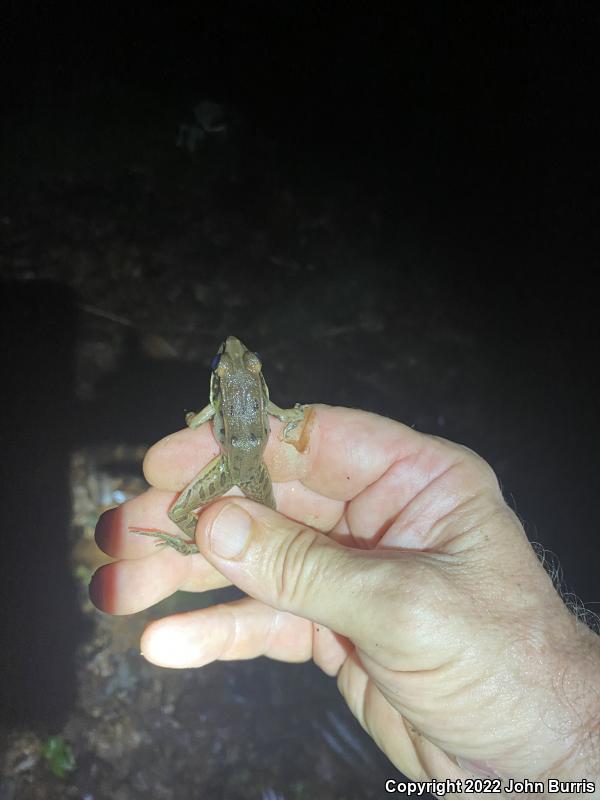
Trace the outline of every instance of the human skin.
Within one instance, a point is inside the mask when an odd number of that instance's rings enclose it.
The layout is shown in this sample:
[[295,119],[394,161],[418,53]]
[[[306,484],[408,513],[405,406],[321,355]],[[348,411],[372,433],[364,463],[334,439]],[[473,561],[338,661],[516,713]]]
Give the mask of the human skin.
[[220,499],[201,511],[195,535],[201,553],[186,557],[128,529],[132,526],[180,533],[166,514],[175,496],[219,450],[209,424],[166,437],[148,450],[143,467],[151,489],[102,516],[97,529],[98,546],[117,561],[99,568],[89,590],[95,606],[111,614],[134,614],[179,590],[202,591],[235,583],[248,598],[152,621],[141,638],[142,654],[154,664],[176,668],[201,666],[216,660],[246,659],[264,655],[291,663],[311,659],[328,674],[337,678],[339,689],[358,721],[401,772],[413,780],[440,780],[482,775],[519,778],[600,779],[600,638],[568,611],[530,545],[518,519],[506,505],[493,470],[483,459],[463,446],[416,431],[390,419],[357,410],[312,405],[304,449],[279,441],[280,423],[273,422],[265,459],[273,479],[278,512],[237,496]]

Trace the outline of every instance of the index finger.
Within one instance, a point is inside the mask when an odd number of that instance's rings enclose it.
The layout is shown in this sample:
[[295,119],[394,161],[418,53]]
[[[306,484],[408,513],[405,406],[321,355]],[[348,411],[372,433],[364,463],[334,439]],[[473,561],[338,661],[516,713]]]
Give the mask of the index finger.
[[[271,431],[264,459],[273,480],[279,482],[298,480],[306,487],[333,500],[350,500],[383,475],[395,461],[412,455],[423,448],[430,438],[396,421],[362,410],[318,404],[307,407],[306,435],[302,434],[303,446],[299,448],[280,439],[282,424],[271,418]],[[144,472],[149,484],[171,491],[179,491],[191,481],[204,465],[221,452],[208,422],[196,430],[184,429],[164,438],[149,449],[144,460]]]

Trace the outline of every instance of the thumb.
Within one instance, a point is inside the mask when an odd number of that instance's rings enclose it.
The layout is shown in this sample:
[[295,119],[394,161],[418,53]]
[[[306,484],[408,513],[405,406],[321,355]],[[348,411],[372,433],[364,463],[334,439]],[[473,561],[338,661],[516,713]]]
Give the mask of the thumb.
[[[200,517],[196,531],[196,538],[200,551],[213,566],[247,594],[271,606],[322,624],[370,650],[390,626],[389,591],[383,592],[381,587],[399,584],[399,560],[387,558],[373,551],[355,550],[342,546],[314,529],[305,526],[253,501],[238,498],[211,505]],[[385,614],[382,607],[387,595]]]

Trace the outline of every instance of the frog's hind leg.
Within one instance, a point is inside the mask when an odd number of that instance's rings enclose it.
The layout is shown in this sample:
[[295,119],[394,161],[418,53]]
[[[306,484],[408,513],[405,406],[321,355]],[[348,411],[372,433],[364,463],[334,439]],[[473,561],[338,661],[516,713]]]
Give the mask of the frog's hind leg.
[[134,528],[129,528],[133,532],[153,537],[159,540],[156,544],[166,544],[184,555],[199,553],[195,540],[195,528],[197,521],[196,509],[228,491],[233,486],[227,464],[222,456],[217,456],[198,474],[178,496],[168,511],[168,517],[187,535],[187,539],[163,531]]
[[198,548],[194,540],[185,540],[176,535],[170,534],[159,530],[136,528],[138,527],[129,527],[129,531],[135,533],[147,536],[153,537],[159,540],[155,544],[160,545],[164,544],[168,545],[183,555],[191,555],[199,552]]
[[227,492],[233,485],[226,460],[220,455],[211,461],[188,485],[178,496],[168,511],[169,518],[188,536],[193,539],[198,516],[195,510]]
[[261,464],[251,481],[239,485],[240,488],[247,497],[260,503],[270,508],[275,509],[276,505],[269,473],[264,463]]

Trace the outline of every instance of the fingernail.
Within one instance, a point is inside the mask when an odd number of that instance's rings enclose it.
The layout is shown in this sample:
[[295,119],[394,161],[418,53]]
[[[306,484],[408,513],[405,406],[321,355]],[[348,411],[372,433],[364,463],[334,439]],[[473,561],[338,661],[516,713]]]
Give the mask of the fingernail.
[[250,532],[252,521],[251,517],[237,504],[231,503],[224,507],[213,522],[209,541],[211,550],[217,555],[223,558],[232,559],[240,555],[245,548]]

